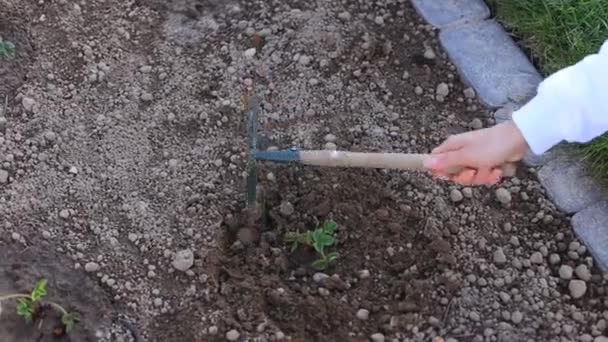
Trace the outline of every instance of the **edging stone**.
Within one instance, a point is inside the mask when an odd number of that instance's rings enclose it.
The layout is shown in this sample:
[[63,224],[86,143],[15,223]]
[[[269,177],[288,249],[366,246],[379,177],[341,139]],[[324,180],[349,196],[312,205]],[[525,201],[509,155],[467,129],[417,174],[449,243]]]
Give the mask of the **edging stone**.
[[546,190],[549,197],[560,210],[568,214],[574,214],[600,201],[608,198],[603,189],[593,177],[589,175],[585,168],[579,163],[563,159],[557,159],[551,161],[541,168],[538,173],[538,177],[541,183]]
[[608,247],[608,202],[602,201],[591,206],[577,213],[572,219],[572,226],[577,237],[586,245],[590,252],[594,257],[596,265],[604,272],[608,272]]
[[498,108],[510,102],[525,102],[535,95],[538,85],[542,81],[542,77],[523,53],[499,24],[493,20],[485,20],[480,22],[450,27],[440,31],[439,39],[443,47],[452,61],[456,66],[460,75],[464,81],[474,88],[478,95],[479,100],[489,107]]
[[424,18],[431,25],[441,28],[450,25],[483,20],[489,18],[490,14],[490,10],[483,0],[412,0],[412,4],[420,16]]

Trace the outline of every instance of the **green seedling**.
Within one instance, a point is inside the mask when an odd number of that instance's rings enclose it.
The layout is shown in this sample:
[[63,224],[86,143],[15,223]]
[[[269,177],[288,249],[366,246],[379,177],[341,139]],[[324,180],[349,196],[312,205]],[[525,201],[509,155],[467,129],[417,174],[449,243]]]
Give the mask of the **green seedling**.
[[0,36],[0,57],[10,58],[14,57],[16,48],[15,49],[15,45],[12,42],[4,40]]
[[309,230],[303,233],[288,233],[285,238],[287,242],[292,243],[292,251],[295,251],[301,244],[311,246],[319,254],[319,259],[312,263],[312,267],[318,270],[324,270],[339,257],[339,253],[335,252],[326,253],[326,248],[332,246],[335,241],[334,234],[337,228],[337,224],[333,221],[328,221],[313,231]]
[[42,299],[47,293],[46,287],[47,283],[47,279],[40,279],[35,285],[31,293],[32,294],[11,294],[0,296],[0,314],[2,313],[1,302],[7,300],[16,299],[18,303],[16,309],[17,314],[25,319],[26,322],[31,323],[35,318],[36,314],[42,305],[48,305],[58,311],[62,316],[61,321],[65,328],[65,332],[67,333],[71,332],[78,319],[76,315],[69,312],[60,305],[50,301],[42,301]]

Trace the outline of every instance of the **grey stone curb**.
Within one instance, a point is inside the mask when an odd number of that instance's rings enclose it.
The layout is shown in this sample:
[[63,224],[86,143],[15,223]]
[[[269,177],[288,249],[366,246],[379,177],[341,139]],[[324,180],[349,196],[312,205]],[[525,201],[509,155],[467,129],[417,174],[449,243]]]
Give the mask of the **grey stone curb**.
[[[509,111],[500,109],[509,106],[517,110],[535,95],[538,84],[542,81],[542,77],[500,24],[490,18],[490,11],[483,0],[410,0],[419,15],[430,24],[439,29],[439,40],[464,82],[473,88],[478,95],[479,100],[491,109],[499,109],[494,116],[498,123],[510,120]],[[576,235],[587,247],[595,259],[596,263],[602,271],[608,272],[608,195],[596,180],[591,177],[579,159],[570,152],[568,148],[557,146],[540,157],[529,153],[524,159],[525,164],[532,167],[540,167],[538,174],[539,180],[558,209],[567,214],[573,214],[572,223]]]

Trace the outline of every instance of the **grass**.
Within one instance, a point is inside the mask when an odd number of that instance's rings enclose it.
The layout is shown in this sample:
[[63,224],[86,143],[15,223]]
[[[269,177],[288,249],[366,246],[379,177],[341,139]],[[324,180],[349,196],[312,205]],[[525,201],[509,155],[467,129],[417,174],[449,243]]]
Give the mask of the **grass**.
[[0,57],[7,58],[11,58],[15,56],[15,46],[12,42],[5,40],[4,41],[0,35]]
[[[608,0],[487,0],[495,15],[520,41],[520,43],[529,54],[543,75],[547,76],[565,67],[575,64],[587,55],[597,52],[603,43],[608,37]],[[580,150],[596,175],[603,180],[608,180],[608,133],[595,139],[589,143],[580,145]]]

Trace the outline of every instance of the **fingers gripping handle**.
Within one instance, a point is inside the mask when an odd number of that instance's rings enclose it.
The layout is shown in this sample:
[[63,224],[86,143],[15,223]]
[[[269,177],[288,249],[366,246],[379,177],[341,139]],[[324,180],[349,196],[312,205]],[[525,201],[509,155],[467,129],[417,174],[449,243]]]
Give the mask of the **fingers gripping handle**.
[[[336,151],[300,151],[300,159],[303,164],[330,167],[354,167],[407,170],[425,170],[425,161],[432,156],[428,154],[381,153],[367,153]],[[502,171],[504,176],[509,177],[514,176],[516,169],[515,164],[510,163],[502,166]],[[449,170],[449,174],[457,174],[465,168],[463,167],[456,167]]]

